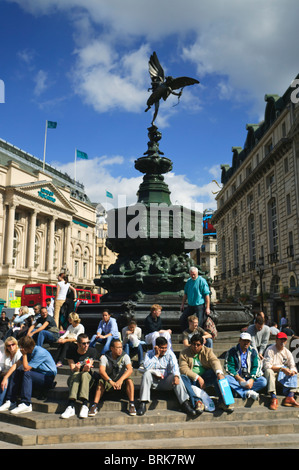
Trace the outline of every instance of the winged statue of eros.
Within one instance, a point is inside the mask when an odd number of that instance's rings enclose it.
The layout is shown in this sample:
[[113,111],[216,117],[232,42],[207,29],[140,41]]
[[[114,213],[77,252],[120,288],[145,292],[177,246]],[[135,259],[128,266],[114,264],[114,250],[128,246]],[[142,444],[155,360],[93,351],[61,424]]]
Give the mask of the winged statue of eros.
[[[161,98],[165,101],[169,96],[171,94],[181,97],[182,90],[186,86],[192,85],[200,83],[197,79],[192,78],[183,76],[184,77],[180,77],[174,78],[170,76],[165,77],[164,71],[161,65],[157,56],[156,52],[152,52],[154,53],[150,56],[149,65],[149,74],[150,72],[152,87],[148,90],[152,90],[152,93],[147,101],[148,108],[144,111],[148,111],[154,104],[156,108],[152,124],[156,117],[158,112],[159,102]],[[177,89],[181,89],[179,93],[174,92],[174,90],[179,90]]]

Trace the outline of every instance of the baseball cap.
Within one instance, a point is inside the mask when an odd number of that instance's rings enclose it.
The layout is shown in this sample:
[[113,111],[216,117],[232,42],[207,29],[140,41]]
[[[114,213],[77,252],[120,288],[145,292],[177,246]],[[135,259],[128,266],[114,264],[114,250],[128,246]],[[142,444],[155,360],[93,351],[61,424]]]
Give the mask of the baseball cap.
[[279,332],[277,335],[277,338],[280,339],[287,339],[287,335],[283,332]]
[[242,332],[240,335],[240,339],[246,340],[250,340],[251,342],[251,336],[250,334],[246,332]]

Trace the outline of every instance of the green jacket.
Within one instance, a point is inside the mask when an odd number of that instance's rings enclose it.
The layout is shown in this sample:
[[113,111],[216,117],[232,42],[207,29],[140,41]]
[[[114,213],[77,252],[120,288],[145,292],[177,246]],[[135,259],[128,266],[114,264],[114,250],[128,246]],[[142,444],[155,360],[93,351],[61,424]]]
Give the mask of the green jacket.
[[[236,345],[229,350],[226,355],[224,365],[225,370],[227,374],[234,376],[238,374],[241,367],[241,356],[239,347]],[[250,346],[248,349],[247,358],[247,373],[251,379],[256,379],[262,375],[262,364],[258,356],[257,351]]]

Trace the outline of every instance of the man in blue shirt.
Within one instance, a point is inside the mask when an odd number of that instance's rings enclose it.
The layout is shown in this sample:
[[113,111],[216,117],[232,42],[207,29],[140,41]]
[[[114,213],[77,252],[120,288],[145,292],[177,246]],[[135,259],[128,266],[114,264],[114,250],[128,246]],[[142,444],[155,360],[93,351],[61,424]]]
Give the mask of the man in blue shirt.
[[[208,316],[210,313],[210,290],[207,281],[198,274],[198,269],[195,267],[191,267],[189,273],[190,273],[190,277],[187,281],[184,288],[184,295],[182,301],[181,308],[182,314],[180,320],[182,331],[186,330],[188,327],[188,316],[194,314],[198,317],[199,323],[199,327],[203,327],[204,317],[204,310]],[[188,306],[185,310],[184,306],[187,299],[188,301]]]
[[118,330],[118,327],[116,319],[112,318],[109,312],[105,310],[102,315],[102,319],[99,324],[96,335],[93,335],[90,342],[90,347],[94,348],[97,342],[103,344],[103,348],[101,354],[107,353],[110,349],[110,344],[113,339],[120,339],[120,334]]
[[[57,373],[56,365],[50,353],[42,347],[36,345],[33,339],[28,336],[20,338],[19,345],[22,356],[18,362],[11,367],[4,377],[0,387],[7,387],[7,379],[11,376],[6,395],[6,402],[0,407],[0,411],[10,410],[11,414],[21,414],[31,412],[32,408],[31,400],[33,386],[44,391],[54,387],[54,379]],[[17,406],[18,395],[20,398],[20,402]]]

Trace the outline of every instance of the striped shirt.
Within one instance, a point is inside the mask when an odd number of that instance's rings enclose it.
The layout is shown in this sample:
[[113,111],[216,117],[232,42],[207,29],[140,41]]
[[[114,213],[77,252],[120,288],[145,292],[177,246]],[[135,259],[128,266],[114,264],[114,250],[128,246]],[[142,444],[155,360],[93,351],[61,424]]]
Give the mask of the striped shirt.
[[171,374],[178,376],[180,376],[179,368],[177,359],[175,355],[172,350],[167,350],[165,354],[161,357],[154,356],[156,351],[152,350],[147,352],[145,356],[144,365],[145,370],[149,370],[151,369],[155,370],[159,370],[164,377],[164,378]]

